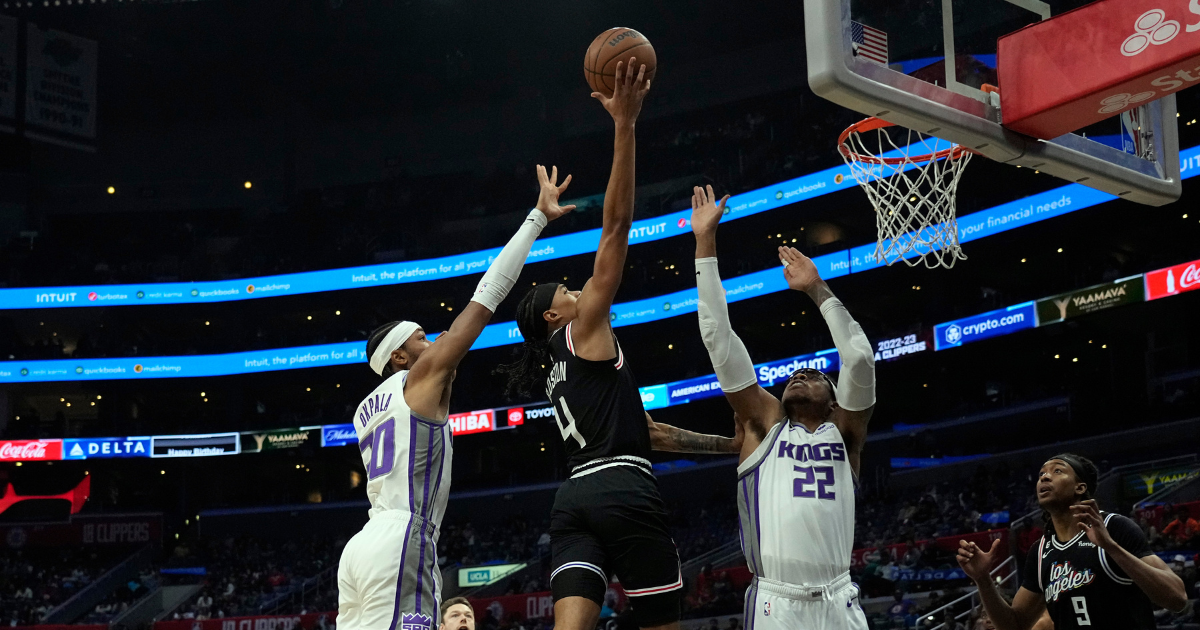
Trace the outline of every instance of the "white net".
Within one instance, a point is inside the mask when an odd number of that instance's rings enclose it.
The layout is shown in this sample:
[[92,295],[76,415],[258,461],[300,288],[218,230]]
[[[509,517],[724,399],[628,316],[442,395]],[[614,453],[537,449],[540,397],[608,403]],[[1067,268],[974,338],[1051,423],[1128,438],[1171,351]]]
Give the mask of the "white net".
[[889,123],[883,129],[857,130],[858,124],[848,131],[839,149],[854,178],[867,195],[875,211],[878,237],[875,260],[890,265],[900,259],[911,267],[922,263],[928,268],[951,268],[957,260],[966,259],[959,243],[956,221],[956,192],[959,180],[972,154],[958,145],[907,129],[907,143],[897,144],[888,132]]

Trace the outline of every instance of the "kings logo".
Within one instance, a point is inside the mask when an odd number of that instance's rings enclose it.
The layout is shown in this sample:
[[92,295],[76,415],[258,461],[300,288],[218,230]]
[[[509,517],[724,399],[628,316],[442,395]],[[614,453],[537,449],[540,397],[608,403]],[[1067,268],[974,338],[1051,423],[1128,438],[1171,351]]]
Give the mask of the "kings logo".
[[402,615],[401,623],[398,630],[430,630],[433,626],[433,619],[425,614],[417,613],[406,613]]

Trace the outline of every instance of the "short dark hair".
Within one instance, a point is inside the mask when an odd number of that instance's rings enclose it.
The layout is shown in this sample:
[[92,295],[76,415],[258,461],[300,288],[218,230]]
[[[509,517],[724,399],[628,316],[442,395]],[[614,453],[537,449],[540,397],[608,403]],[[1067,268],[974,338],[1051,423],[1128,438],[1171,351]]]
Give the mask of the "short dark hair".
[[443,602],[440,607],[439,624],[444,623],[444,617],[447,611],[453,606],[461,604],[466,605],[473,610],[469,600],[464,597],[454,597]]
[[[398,321],[394,321],[376,328],[369,336],[366,351],[368,362],[384,339],[391,330],[402,322]],[[389,359],[382,371],[382,379],[386,379],[393,375],[394,370]]]

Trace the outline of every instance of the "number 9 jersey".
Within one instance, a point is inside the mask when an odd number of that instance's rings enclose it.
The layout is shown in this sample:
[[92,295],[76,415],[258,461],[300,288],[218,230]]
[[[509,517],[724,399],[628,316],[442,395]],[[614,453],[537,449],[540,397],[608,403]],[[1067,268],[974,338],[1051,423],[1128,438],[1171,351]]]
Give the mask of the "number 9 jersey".
[[449,493],[452,461],[451,430],[448,421],[425,418],[413,412],[405,402],[403,389],[408,372],[404,370],[388,378],[360,404],[353,419],[367,476],[370,522],[346,544],[339,566],[339,604],[338,625],[340,630],[391,628],[417,629],[436,628],[440,598],[440,572],[437,566],[436,544]]

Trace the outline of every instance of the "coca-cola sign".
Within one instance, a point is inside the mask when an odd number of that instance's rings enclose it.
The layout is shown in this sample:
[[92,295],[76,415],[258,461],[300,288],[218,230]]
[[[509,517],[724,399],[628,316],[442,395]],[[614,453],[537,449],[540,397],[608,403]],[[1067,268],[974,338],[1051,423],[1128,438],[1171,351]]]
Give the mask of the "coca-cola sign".
[[0,441],[0,461],[57,461],[62,459],[62,447],[61,440],[19,440],[17,441]]
[[1145,273],[1146,299],[1151,300],[1194,290],[1200,289],[1200,260],[1197,260],[1167,268]]

